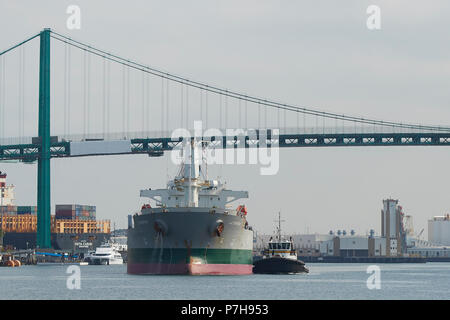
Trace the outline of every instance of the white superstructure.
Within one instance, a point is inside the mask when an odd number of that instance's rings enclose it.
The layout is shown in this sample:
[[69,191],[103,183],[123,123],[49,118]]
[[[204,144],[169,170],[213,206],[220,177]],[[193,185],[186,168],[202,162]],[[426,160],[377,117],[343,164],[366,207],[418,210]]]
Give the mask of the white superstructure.
[[281,217],[279,212],[278,224],[277,231],[275,235],[269,239],[268,246],[263,253],[263,258],[270,258],[277,257],[289,259],[297,261],[297,256],[292,238],[292,237],[288,240],[282,236],[281,229]]
[[201,159],[202,158],[199,145],[201,142],[193,140],[184,147],[184,162],[181,166],[179,173],[174,179],[169,181],[166,189],[145,190],[141,190],[140,197],[147,197],[155,201],[157,206],[165,208],[175,208],[179,207],[192,208],[227,208],[227,204],[233,201],[244,198],[248,198],[248,191],[234,191],[226,189],[226,184],[216,180],[208,180],[206,176],[206,172],[202,172]]

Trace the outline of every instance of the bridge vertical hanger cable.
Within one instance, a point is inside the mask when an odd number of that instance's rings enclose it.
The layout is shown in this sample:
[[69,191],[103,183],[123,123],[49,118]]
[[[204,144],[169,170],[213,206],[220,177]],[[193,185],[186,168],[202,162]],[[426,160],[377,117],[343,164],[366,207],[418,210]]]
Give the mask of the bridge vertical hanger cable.
[[225,99],[224,103],[225,107],[225,125],[224,127],[225,129],[228,128],[228,95],[225,95]]
[[337,134],[337,119],[334,119],[334,134]]
[[87,81],[87,70],[86,72],[87,62],[86,63],[87,57],[86,58],[87,52],[88,51],[84,50],[83,63],[83,137],[85,140],[87,129],[86,130],[87,122],[87,91],[86,87]]
[[130,133],[130,118],[131,114],[130,109],[130,68],[127,68],[126,71],[127,82],[126,83],[127,87],[126,88],[126,106],[127,110],[126,121],[126,136],[127,138]]
[[146,74],[146,127],[145,131],[147,132],[147,136],[149,135],[148,133],[150,130],[150,115],[152,114],[150,111],[150,80],[148,74]]
[[180,85],[180,128],[183,128],[184,122],[184,109],[183,105],[184,99],[183,94],[184,86],[182,82]]
[[23,72],[22,74],[23,64],[22,56],[23,54],[23,46],[20,46],[19,49],[19,57],[18,55],[19,60],[18,85],[18,109],[17,107],[18,113],[18,137],[22,139],[22,108],[23,106],[22,101],[23,95],[22,80]]
[[68,57],[67,80],[67,135],[71,134],[70,124],[71,114],[71,80],[71,46],[68,46],[68,53],[67,51]]
[[260,129],[261,129],[261,106],[259,102],[257,104],[257,110],[258,118],[257,116],[258,121],[257,128]]
[[268,125],[267,112],[268,110],[267,109],[269,108],[265,107],[264,108],[264,128],[267,129],[268,129]]
[[280,129],[280,110],[281,109],[277,108],[277,129]]
[[0,98],[1,98],[2,110],[2,126],[1,130],[2,134],[2,138],[6,138],[6,109],[7,93],[6,78],[7,74],[6,65],[6,60],[7,62],[6,56],[2,56],[2,84],[2,94]]
[[208,91],[205,91],[205,129],[206,129],[210,128],[208,126]]
[[322,130],[323,128],[322,133],[325,134],[325,117],[322,118],[323,122],[323,127]]
[[361,132],[364,133],[364,129],[362,121],[361,124]]
[[89,53],[87,56],[87,134],[88,138],[90,134],[90,115],[91,111],[90,109],[91,95],[91,68],[90,70],[91,62],[91,56]]
[[[169,88],[170,86],[169,79],[167,79],[166,84],[166,126],[167,136],[169,133]],[[169,175],[169,158],[170,157],[166,156],[166,176],[168,179]]]
[[102,131],[103,139],[107,138],[106,137],[106,64],[107,60],[103,58],[102,65]]
[[141,118],[142,116],[141,123],[141,128],[142,132],[145,132],[145,118],[146,120],[145,111],[145,107],[146,103],[145,99],[145,87],[146,89],[145,80],[145,73],[142,73],[142,77],[141,100]]
[[203,126],[203,90],[201,89],[199,90],[200,100],[200,120],[202,123]]
[[106,134],[109,134],[110,130],[110,103],[111,99],[110,98],[110,62],[108,59],[106,67]]
[[223,129],[222,120],[222,115],[223,111],[222,104],[222,95],[219,94],[219,124],[218,126],[221,131]]
[[124,138],[125,136],[125,135],[126,127],[125,129],[126,123],[126,79],[126,74],[125,67],[123,64],[122,69],[122,134]]
[[189,105],[189,86],[186,86],[186,104],[185,102],[186,110],[186,129],[189,129],[189,112],[190,114]]
[[0,144],[2,144],[2,139],[6,138],[5,137],[5,114],[4,110],[5,106],[4,105],[5,91],[4,87],[5,83],[4,75],[5,77],[5,61],[4,63],[5,56],[1,55],[3,56],[0,56]]
[[245,100],[245,106],[244,104],[245,114],[245,129],[249,128],[248,127],[248,109],[247,100]]
[[21,85],[22,89],[22,119],[21,117],[22,124],[22,128],[21,137],[25,137],[25,114],[26,98],[25,89],[26,69],[26,48],[27,47],[23,46],[22,59],[22,63],[23,67],[22,70],[22,81]]
[[18,83],[17,88],[18,86],[18,95],[17,93],[18,102],[17,106],[18,106],[16,109],[18,113],[18,123],[15,127],[19,130],[18,131],[17,137],[20,137],[21,127],[20,129],[21,123],[20,119],[21,117],[21,92],[20,88],[21,80],[21,66],[22,68],[21,61],[21,53],[22,47],[19,47],[18,65],[19,65],[18,79]]
[[319,123],[318,125],[319,117],[318,115],[315,115],[316,122],[315,131],[316,135],[319,131],[318,127]]
[[306,134],[306,113],[303,113],[303,133]]
[[169,105],[170,107],[169,100],[169,94],[170,84],[169,79],[167,79],[166,88],[166,130],[168,135],[170,130],[169,127]]
[[164,127],[163,129],[164,121],[164,104],[165,106],[164,97],[164,78],[161,78],[161,109],[160,107],[161,115],[161,125],[160,123],[161,131],[161,136],[163,136],[164,132]]
[[241,103],[242,103],[241,99],[238,99],[238,109],[239,113],[238,120],[238,125],[239,129],[242,129],[242,125],[241,121],[242,115],[242,107]]
[[65,43],[64,46],[64,77],[63,84],[64,88],[63,93],[64,97],[62,98],[64,99],[63,106],[63,119],[64,117],[63,126],[63,133],[64,137],[67,137],[67,87],[68,61],[68,47],[69,47],[67,43]]

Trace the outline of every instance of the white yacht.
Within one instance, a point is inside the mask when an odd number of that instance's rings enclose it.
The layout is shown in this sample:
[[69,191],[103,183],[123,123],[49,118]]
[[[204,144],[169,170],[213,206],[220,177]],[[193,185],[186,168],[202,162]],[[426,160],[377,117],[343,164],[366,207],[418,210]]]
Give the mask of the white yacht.
[[106,243],[96,248],[95,252],[91,252],[85,257],[85,261],[92,265],[104,265],[123,264],[123,259],[121,254],[117,250],[117,248],[110,243]]

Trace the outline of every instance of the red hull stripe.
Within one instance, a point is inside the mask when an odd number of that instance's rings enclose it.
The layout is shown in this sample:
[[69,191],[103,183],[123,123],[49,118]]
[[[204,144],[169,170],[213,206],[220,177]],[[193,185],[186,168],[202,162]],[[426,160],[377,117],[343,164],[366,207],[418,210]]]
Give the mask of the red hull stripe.
[[252,274],[253,265],[241,264],[157,264],[149,263],[151,264],[137,263],[128,263],[127,268],[127,272],[130,274],[177,274],[200,275],[245,275]]

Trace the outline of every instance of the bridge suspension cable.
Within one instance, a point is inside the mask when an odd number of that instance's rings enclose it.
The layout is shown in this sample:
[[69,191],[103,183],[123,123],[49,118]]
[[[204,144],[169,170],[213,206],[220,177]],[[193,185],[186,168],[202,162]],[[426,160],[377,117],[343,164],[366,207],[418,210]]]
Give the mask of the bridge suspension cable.
[[[150,119],[158,116],[149,110],[150,98],[149,80],[151,76],[159,77],[161,81],[161,133],[166,134],[174,124],[172,117],[177,97],[169,94],[170,90],[171,83],[178,83],[181,87],[181,125],[188,128],[189,120],[198,106],[192,106],[191,99],[192,88],[199,89],[200,97],[200,117],[208,126],[211,119],[215,122],[216,117],[211,115],[211,108],[217,103],[215,99],[219,97],[219,123],[222,128],[230,126],[230,115],[239,114],[237,121],[240,127],[244,121],[246,129],[249,125],[249,112],[257,122],[258,127],[268,128],[271,124],[267,122],[277,123],[278,128],[287,127],[288,122],[295,123],[295,118],[288,113],[295,112],[297,131],[300,126],[300,115],[303,114],[303,129],[306,134],[306,117],[315,122],[316,131],[325,133],[325,119],[334,119],[334,125],[336,132],[338,127],[337,121],[342,121],[343,132],[345,123],[353,124],[356,134],[359,124],[363,131],[363,125],[378,126],[382,128],[422,130],[441,132],[450,132],[450,126],[439,126],[425,125],[379,120],[321,111],[310,108],[277,102],[269,99],[265,99],[196,81],[171,73],[160,70],[119,56],[73,39],[54,31],[50,31],[50,37],[64,44],[64,88],[63,93],[64,135],[71,135],[71,49],[75,48],[81,51],[84,55],[82,71],[83,133],[84,138],[93,133],[91,125],[97,126],[95,119],[90,107],[97,103],[91,97],[91,86],[96,75],[95,69],[91,67],[91,54],[103,59],[103,70],[98,73],[103,75],[102,90],[98,90],[102,98],[101,117],[103,136],[110,130],[110,90],[111,84],[110,64],[122,65],[123,71],[123,99],[122,130],[125,137],[130,131],[130,105],[136,105],[135,99],[130,100],[131,91],[130,84],[130,72],[142,71],[142,111],[136,114],[141,114],[140,126],[143,132],[151,128]],[[5,88],[6,76],[5,54],[20,47],[19,90],[19,101],[18,105],[19,123],[18,127],[20,135],[24,135],[25,123],[25,114],[24,109],[26,96],[24,92],[25,66],[25,54],[23,45],[40,35],[36,34],[4,51],[0,52],[2,72],[0,76],[0,116],[5,113],[5,101],[7,93]],[[2,115],[0,134],[5,137],[5,117]],[[322,118],[322,130],[320,130],[319,118]],[[272,109],[276,112],[267,114]]]
[[450,127],[424,125],[404,123],[371,119],[345,115],[335,113],[316,110],[311,108],[303,107],[282,103],[267,99],[260,98],[221,88],[204,83],[196,81],[170,73],[162,71],[122,57],[86,44],[68,37],[56,32],[52,31],[52,37],[62,42],[66,42],[74,46],[104,58],[137,70],[151,74],[165,79],[168,81],[177,82],[192,87],[204,90],[208,92],[217,94],[221,96],[233,98],[250,102],[281,110],[303,113],[303,114],[351,122],[397,128],[403,128],[419,130],[446,131],[450,131]]
[[0,51],[0,56],[2,56],[7,53],[19,47],[36,38],[41,34],[39,33],[37,33],[37,34],[15,45],[1,52]]

